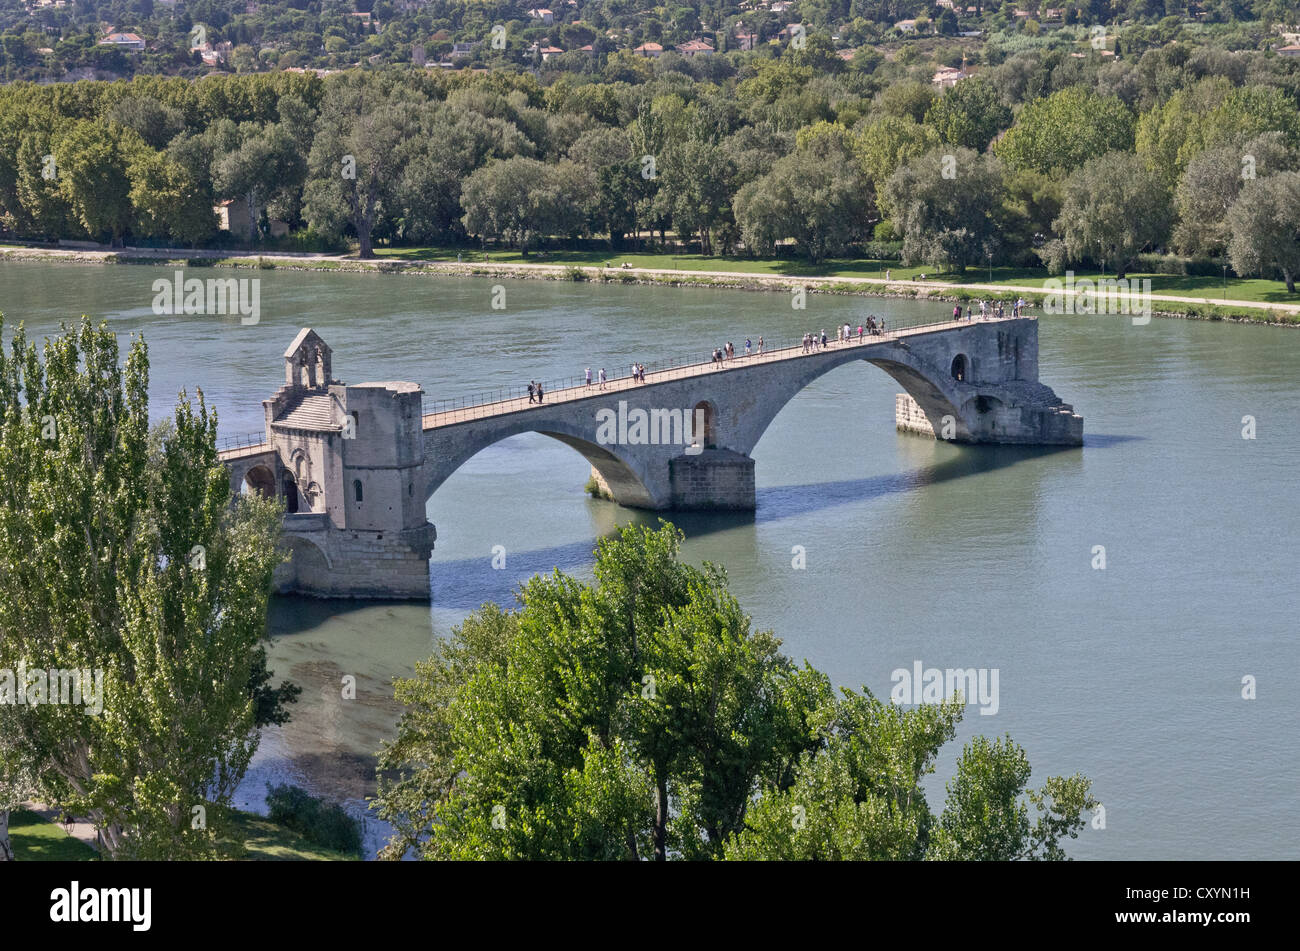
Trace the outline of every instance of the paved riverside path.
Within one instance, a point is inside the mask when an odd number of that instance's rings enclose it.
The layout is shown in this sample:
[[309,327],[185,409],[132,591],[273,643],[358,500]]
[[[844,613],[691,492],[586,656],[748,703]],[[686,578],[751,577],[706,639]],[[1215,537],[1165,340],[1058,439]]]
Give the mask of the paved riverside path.
[[[98,833],[96,827],[87,819],[75,817],[71,827],[70,836],[81,841],[92,848],[98,850]],[[66,832],[70,828],[61,821],[62,812],[40,802],[28,802],[21,805],[21,808],[26,809],[57,825]]]

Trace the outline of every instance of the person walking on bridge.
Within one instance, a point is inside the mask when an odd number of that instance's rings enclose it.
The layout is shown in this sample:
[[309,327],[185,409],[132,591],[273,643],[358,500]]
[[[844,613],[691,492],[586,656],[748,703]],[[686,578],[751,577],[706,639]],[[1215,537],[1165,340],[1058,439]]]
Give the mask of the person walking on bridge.
[[530,381],[528,388],[528,400],[530,404],[536,403],[535,394],[537,385],[535,381]]
[[544,393],[542,384],[539,382],[537,385],[536,390],[537,400],[538,404],[542,404],[543,400]]
[[761,334],[758,340],[758,347],[757,351],[758,355],[762,355],[764,351],[764,340]]
[[589,389],[591,385],[592,381],[592,372],[590,367],[585,368],[585,387]]
[[600,368],[599,373],[599,389],[604,390],[606,387],[606,372],[604,368]]

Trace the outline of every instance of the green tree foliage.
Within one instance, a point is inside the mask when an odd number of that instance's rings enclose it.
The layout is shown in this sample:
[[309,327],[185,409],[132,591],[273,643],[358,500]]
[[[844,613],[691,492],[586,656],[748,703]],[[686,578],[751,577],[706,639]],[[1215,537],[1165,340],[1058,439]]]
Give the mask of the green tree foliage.
[[1001,230],[999,219],[1003,189],[1001,165],[994,156],[956,147],[952,151],[936,150],[906,164],[888,180],[885,190],[887,204],[894,210],[890,218],[903,235],[903,258],[909,262],[921,262],[962,271],[969,265],[980,262],[997,249]]
[[[6,734],[26,768],[40,776],[43,793],[60,806],[93,819],[113,857],[192,858],[213,856],[223,815],[257,745],[257,703],[252,688],[266,664],[261,647],[278,527],[274,503],[243,496],[232,510],[229,478],[214,449],[217,421],[199,393],[197,404],[182,394],[170,424],[150,432],[148,414],[148,352],[142,340],[134,342],[121,366],[115,333],[86,322],[45,343],[43,356],[18,328],[9,353],[0,359],[0,668],[100,670],[103,675],[103,710],[92,716],[82,706],[45,704],[8,718]],[[205,808],[206,828],[196,821],[195,806]]]
[[844,250],[850,243],[869,233],[871,205],[869,184],[854,159],[847,139],[828,136],[812,137],[806,146],[777,161],[770,173],[744,186],[735,196],[734,216],[747,245],[758,254],[771,254],[779,242],[790,238],[812,263]]
[[375,86],[359,81],[330,87],[330,93],[322,103],[320,124],[310,153],[308,179],[304,195],[304,213],[310,225],[322,234],[339,235],[349,225],[359,241],[361,258],[373,257],[373,233],[382,213],[394,205],[401,182],[402,144],[414,135],[412,109],[396,94],[389,96]]
[[124,235],[134,220],[135,212],[130,199],[131,183],[127,170],[148,148],[137,134],[121,126],[104,122],[83,121],[75,124],[58,142],[55,153],[60,190],[71,213],[91,236],[110,235],[114,246],[120,246]]
[[1289,293],[1296,294],[1296,280],[1300,273],[1300,171],[1287,171],[1246,182],[1237,199],[1228,211],[1227,219],[1230,238],[1228,252],[1234,270],[1239,274],[1265,273],[1273,269],[1280,273]]
[[887,116],[876,119],[857,129],[853,149],[861,167],[872,184],[882,216],[890,217],[894,214],[885,186],[889,179],[902,165],[931,151],[941,145],[938,133],[932,127],[920,124],[912,120]]
[[1298,155],[1285,146],[1283,133],[1268,132],[1238,147],[1224,146],[1202,152],[1190,161],[1175,194],[1178,222],[1174,232],[1174,243],[1182,253],[1197,255],[1219,254],[1225,250],[1229,237],[1227,215],[1246,181],[1296,167]]
[[463,217],[464,226],[469,233],[504,240],[525,253],[542,237],[549,234],[572,234],[584,227],[580,204],[576,201],[583,183],[578,178],[579,167],[569,162],[553,165],[532,159],[517,156],[509,159],[493,161],[473,173],[464,183],[461,198],[465,213]]
[[956,83],[930,106],[925,116],[925,124],[934,128],[945,144],[981,151],[985,149],[996,135],[1011,124],[1012,112],[1001,100],[991,84],[980,76]]
[[14,861],[14,853],[9,832],[9,819],[12,811],[36,793],[38,786],[37,776],[28,763],[24,763],[16,742],[18,731],[17,725],[6,721],[19,715],[18,711],[10,705],[0,706],[0,862]]
[[[559,574],[531,579],[521,593],[521,611],[509,615],[490,605],[468,619],[411,680],[398,683],[398,695],[407,705],[395,742],[381,754],[380,813],[400,830],[386,854],[395,858],[413,847],[425,858],[717,858],[727,837],[740,831],[750,799],[761,784],[787,784],[798,756],[813,742],[809,715],[830,692],[824,677],[784,659],[770,633],[753,633],[716,567],[694,568],[676,560],[681,535],[669,526],[655,532],[630,527],[598,547],[594,585]],[[384,781],[385,770],[399,773],[398,780]]]
[[1249,86],[1234,89],[1224,77],[1213,77],[1175,92],[1165,104],[1143,115],[1138,127],[1136,149],[1171,190],[1176,185],[1192,160],[1207,149],[1218,147],[1242,148],[1247,141],[1269,131],[1280,132],[1287,148],[1300,149],[1300,114],[1295,97],[1275,87]]
[[1135,116],[1118,98],[1101,96],[1082,87],[1072,86],[1026,105],[1012,127],[994,146],[995,153],[1013,169],[1025,168],[1057,174],[1072,172],[1090,159],[1110,151],[1132,149],[1135,131]]
[[1160,179],[1134,153],[1112,152],[1089,161],[1066,181],[1060,218],[1055,222],[1070,257],[1076,261],[1088,259],[1114,267],[1118,278],[1123,279],[1139,253],[1166,235],[1172,219],[1171,199]]
[[659,193],[665,200],[676,232],[681,236],[699,235],[702,253],[708,255],[713,254],[712,237],[714,229],[730,217],[732,193],[730,182],[732,170],[726,151],[720,145],[697,138],[689,138],[666,148]]
[[[680,535],[669,525],[657,531],[632,527],[599,544],[593,584],[561,574],[535,577],[523,587],[517,613],[486,605],[457,628],[395,693],[405,707],[395,740],[381,751],[377,809],[397,830],[382,856],[394,860],[412,851],[426,859],[777,859],[1064,858],[1059,840],[1077,835],[1083,810],[1095,807],[1086,778],[1051,779],[1039,790],[1028,790],[1025,753],[1009,741],[971,741],[949,788],[948,806],[936,819],[920,787],[943,744],[952,739],[963,708],[958,699],[908,710],[850,690],[835,696],[825,675],[785,659],[771,633],[754,631],[715,566],[684,566],[677,558]],[[1045,814],[1031,827],[1027,821],[1029,803]]]

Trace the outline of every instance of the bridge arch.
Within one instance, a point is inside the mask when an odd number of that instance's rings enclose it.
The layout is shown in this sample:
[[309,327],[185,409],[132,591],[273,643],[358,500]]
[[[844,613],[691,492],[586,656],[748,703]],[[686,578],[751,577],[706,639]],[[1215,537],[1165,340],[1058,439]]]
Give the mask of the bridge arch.
[[517,435],[537,433],[559,441],[581,454],[596,472],[615,501],[628,506],[652,508],[660,506],[667,488],[650,484],[634,461],[626,456],[628,447],[600,445],[594,439],[595,426],[582,427],[572,422],[572,405],[558,404],[556,410],[503,417],[499,419],[426,431],[424,435],[427,479],[423,490],[425,499],[429,499],[444,482],[474,456],[493,445]]
[[239,491],[257,495],[263,498],[271,498],[276,496],[276,484],[274,474],[269,466],[260,464],[249,467],[244,474],[240,489]]
[[853,349],[830,353],[821,359],[801,362],[796,373],[773,374],[773,378],[763,383],[764,400],[754,402],[752,409],[763,409],[748,419],[737,420],[732,432],[723,434],[722,445],[749,455],[773,420],[793,398],[822,376],[847,364],[862,361],[884,370],[919,405],[937,434],[943,428],[945,417],[952,417],[955,422],[954,438],[960,440],[970,438],[969,417],[962,408],[973,396],[974,387],[969,383],[970,361],[965,364],[966,380],[957,380],[950,374],[948,365],[934,366],[905,345],[897,344],[884,351],[874,347],[866,353]]

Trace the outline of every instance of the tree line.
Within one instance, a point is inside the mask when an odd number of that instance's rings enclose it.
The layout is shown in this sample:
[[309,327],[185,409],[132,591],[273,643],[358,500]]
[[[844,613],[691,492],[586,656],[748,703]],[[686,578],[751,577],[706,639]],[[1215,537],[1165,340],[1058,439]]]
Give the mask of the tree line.
[[286,221],[304,247],[354,241],[365,258],[378,246],[502,242],[526,252],[547,242],[601,239],[612,249],[670,234],[708,254],[773,255],[790,248],[813,262],[894,245],[904,261],[958,270],[983,262],[1060,268],[1086,263],[1125,273],[1144,249],[1227,260],[1238,273],[1282,278],[1293,291],[1297,272],[1300,65],[1257,53],[1171,46],[1112,63],[1057,51],[1022,53],[939,91],[928,79],[934,64],[881,63],[871,71],[848,69],[822,45],[812,42],[779,58],[757,61],[722,83],[669,72],[610,82],[504,73],[435,75],[405,70],[353,71],[327,77],[281,74],[179,80],[143,76],[129,82],[0,88],[0,178],[0,222],[13,236],[202,244],[216,238],[215,202],[239,202],[253,219]]

